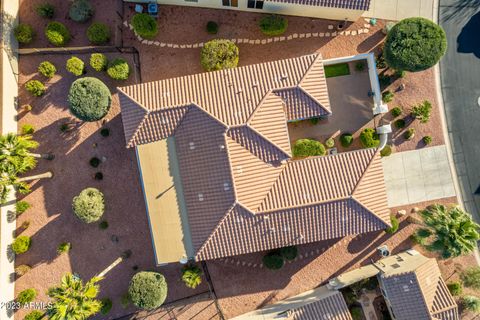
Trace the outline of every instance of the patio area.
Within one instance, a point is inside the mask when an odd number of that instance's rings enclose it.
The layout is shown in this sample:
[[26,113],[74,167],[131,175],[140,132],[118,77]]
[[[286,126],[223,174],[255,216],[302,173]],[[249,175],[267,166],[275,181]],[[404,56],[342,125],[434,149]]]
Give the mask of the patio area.
[[310,120],[289,123],[288,127],[291,142],[304,138],[312,138],[323,142],[330,137],[334,138],[336,143],[335,146],[339,151],[346,151],[338,141],[342,133],[352,133],[355,139],[354,143],[348,148],[348,152],[360,148],[358,137],[362,129],[366,127],[374,127],[372,107],[373,109],[373,99],[367,95],[371,90],[369,75],[367,70],[357,71],[355,67],[356,62],[349,62],[350,75],[330,77],[326,79],[330,100],[332,115],[313,124]]

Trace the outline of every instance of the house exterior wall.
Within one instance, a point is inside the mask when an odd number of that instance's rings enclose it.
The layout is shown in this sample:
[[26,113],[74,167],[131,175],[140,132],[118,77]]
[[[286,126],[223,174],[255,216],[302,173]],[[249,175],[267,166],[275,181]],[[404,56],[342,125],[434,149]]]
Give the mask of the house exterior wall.
[[[247,8],[247,0],[238,0],[238,7],[224,6],[222,4],[222,0],[200,0],[196,1],[176,0],[157,0],[157,4],[172,5],[177,5],[199,7],[219,9],[223,9],[262,13],[268,13],[286,15],[299,16],[337,20],[342,20],[356,21],[366,11],[358,10],[354,10],[316,6],[281,3],[265,1],[264,4],[263,9],[255,9]],[[127,2],[148,3],[148,0],[130,0]]]

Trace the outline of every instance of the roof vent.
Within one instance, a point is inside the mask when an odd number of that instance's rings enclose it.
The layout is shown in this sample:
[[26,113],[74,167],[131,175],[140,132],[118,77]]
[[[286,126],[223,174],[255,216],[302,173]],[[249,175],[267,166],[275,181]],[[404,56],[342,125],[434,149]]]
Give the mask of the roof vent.
[[224,190],[225,191],[229,191],[230,190],[230,186],[228,182],[226,182],[223,184]]
[[239,174],[243,173],[243,170],[241,166],[237,166],[237,171]]
[[270,234],[271,233],[275,233],[275,227],[274,229],[273,227],[269,229]]
[[161,124],[166,124],[170,123],[170,119],[168,118],[163,118],[161,122],[163,123]]
[[170,96],[170,92],[166,91],[168,92],[164,92],[163,95],[165,97],[169,97]]
[[198,196],[199,201],[203,201],[204,199],[204,197],[202,193],[199,193]]
[[286,225],[283,229],[284,232],[289,232],[290,230],[291,229],[287,226]]
[[239,111],[235,113],[235,115],[237,118],[241,118],[242,117],[242,113],[243,112]]
[[243,92],[243,89],[240,88],[236,93],[239,94]]
[[288,75],[284,74],[282,74],[281,79],[282,80],[284,80],[288,79]]
[[194,150],[195,149],[195,145],[194,142],[189,142],[189,146],[190,150]]
[[409,286],[407,285],[403,285],[402,287],[404,292],[409,292],[410,290],[409,291]]
[[223,150],[224,148],[225,150],[225,147],[222,143],[220,146],[219,144],[219,148]]
[[258,82],[254,82],[252,85],[252,88],[257,88],[258,86]]

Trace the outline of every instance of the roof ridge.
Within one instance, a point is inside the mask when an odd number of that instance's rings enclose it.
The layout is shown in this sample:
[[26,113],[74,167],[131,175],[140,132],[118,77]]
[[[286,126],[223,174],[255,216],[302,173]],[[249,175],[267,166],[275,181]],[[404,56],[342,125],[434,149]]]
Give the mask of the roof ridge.
[[284,150],[275,143],[265,136],[252,126],[248,124],[245,124],[246,127],[251,130],[262,138],[264,139],[280,151],[285,155],[287,159],[291,157],[291,156],[288,152]]
[[[257,213],[255,214],[269,214],[280,211],[284,210],[297,209],[311,206],[320,205],[325,203],[329,203],[339,201],[352,199],[351,197],[347,196],[345,197],[340,197],[327,200],[318,201],[300,205],[282,207],[268,210]],[[280,171],[283,172],[283,171],[284,170]]]
[[388,227],[392,226],[387,222],[385,221],[381,218],[372,210],[361,201],[358,199],[353,195],[352,194],[350,198],[360,205],[361,206],[366,210],[376,217],[381,221]]
[[305,79],[309,73],[313,68],[318,61],[319,60],[323,60],[322,55],[319,53],[315,53],[311,55],[316,55],[316,57],[315,58],[307,69],[305,73],[297,85],[298,86],[300,86]]
[[331,115],[332,113],[332,111],[325,107],[318,99],[314,97],[304,88],[300,84],[296,87],[300,90],[311,99],[317,103],[319,107],[320,107],[326,111],[327,113]]
[[142,104],[131,96],[131,95],[126,92],[120,87],[117,88],[120,94],[122,94],[133,102],[134,104],[143,109],[147,112],[145,113],[150,113],[150,110],[147,108]]
[[234,139],[227,135],[228,129],[223,133],[225,144],[226,152],[229,165],[228,165],[230,176],[232,183],[232,187],[234,195],[235,201],[238,201],[238,197],[235,179],[232,164],[232,160],[231,158],[228,144],[227,139],[228,138],[233,140]]
[[273,90],[271,89],[269,89],[264,96],[260,101],[248,118],[245,122],[244,124],[249,124],[253,119],[255,115],[260,108],[262,106],[266,99],[270,98],[269,97],[273,92]]
[[[426,299],[426,294],[421,285],[420,284],[420,280],[417,273],[418,268],[425,265],[426,264],[431,262],[431,259],[427,259],[424,263],[420,264],[413,272],[419,288],[420,292],[422,293],[421,296],[428,314],[431,315],[432,313]],[[438,282],[439,284],[438,278],[442,278],[441,277],[440,275],[437,279],[437,287],[435,290],[435,294],[436,294],[438,287]],[[438,264],[437,267],[438,269]]]
[[138,126],[137,127],[135,131],[128,142],[127,143],[127,148],[132,147],[132,143],[135,139],[137,135],[141,130],[143,126],[148,118],[150,113],[146,113],[148,114],[145,114],[142,120]]
[[[358,188],[363,181],[365,176],[368,171],[368,170],[372,165],[373,164],[376,157],[380,150],[376,149],[371,158],[367,166],[363,172],[362,175],[355,186],[351,192],[351,195],[354,196]],[[368,149],[366,150],[370,150],[372,149]]]

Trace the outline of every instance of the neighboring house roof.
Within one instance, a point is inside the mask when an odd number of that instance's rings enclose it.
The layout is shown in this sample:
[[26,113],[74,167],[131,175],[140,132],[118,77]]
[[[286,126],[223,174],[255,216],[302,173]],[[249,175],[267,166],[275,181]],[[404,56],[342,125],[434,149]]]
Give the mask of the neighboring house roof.
[[340,292],[336,292],[336,293],[320,300],[305,305],[296,309],[290,310],[287,312],[288,319],[295,320],[351,320],[353,319],[345,301],[342,294]]
[[390,303],[396,319],[401,320],[408,320],[412,319],[421,320],[455,320],[459,319],[457,306],[446,285],[442,277],[435,259],[425,259],[425,261],[410,272],[402,272],[398,273],[394,272],[384,273],[380,276],[386,296]]
[[160,140],[171,136],[175,137],[176,150],[193,244],[197,259],[204,260],[317,241],[383,229],[390,223],[380,154],[375,149],[366,149],[324,157],[313,157],[301,160],[289,161],[292,156],[286,121],[329,114],[331,110],[321,56],[315,54],[295,58],[124,87],[119,89],[125,136],[128,147]]
[[370,4],[370,0],[266,0],[271,2],[288,3],[295,4],[317,6],[328,7],[357,10],[368,11]]

